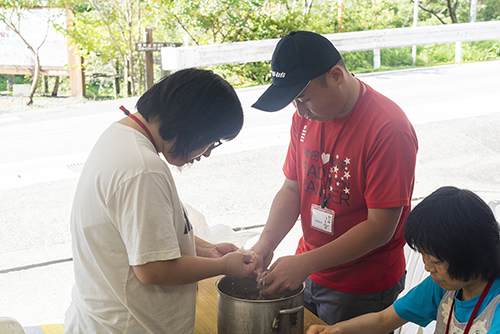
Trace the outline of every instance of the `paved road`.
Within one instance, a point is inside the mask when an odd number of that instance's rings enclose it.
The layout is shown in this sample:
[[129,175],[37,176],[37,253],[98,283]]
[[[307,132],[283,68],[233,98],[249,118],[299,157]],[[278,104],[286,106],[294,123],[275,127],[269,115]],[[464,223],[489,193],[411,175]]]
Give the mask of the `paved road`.
[[[70,291],[73,279],[71,261],[44,266],[38,264],[71,258],[68,220],[79,171],[98,136],[112,122],[123,117],[117,107],[122,104],[132,109],[137,99],[131,98],[117,101],[95,102],[70,106],[0,114],[0,264],[0,316],[13,316],[26,325],[61,321],[70,299]],[[414,196],[415,202],[443,184],[473,189],[486,201],[500,198],[500,108],[497,103],[500,86],[500,61],[387,72],[358,76],[365,82],[394,100],[405,110],[416,129],[420,146],[418,158]],[[266,87],[238,89],[245,111],[245,126],[237,138],[214,151],[211,157],[182,170],[173,170],[181,198],[204,214],[215,239],[223,235],[250,246],[256,237],[233,235],[231,228],[264,224],[273,197],[283,182],[281,167],[286,152],[292,108],[276,113],[264,113],[249,107]],[[281,254],[292,253],[301,231],[295,229],[277,253]],[[11,268],[34,265],[32,269],[16,270]]]

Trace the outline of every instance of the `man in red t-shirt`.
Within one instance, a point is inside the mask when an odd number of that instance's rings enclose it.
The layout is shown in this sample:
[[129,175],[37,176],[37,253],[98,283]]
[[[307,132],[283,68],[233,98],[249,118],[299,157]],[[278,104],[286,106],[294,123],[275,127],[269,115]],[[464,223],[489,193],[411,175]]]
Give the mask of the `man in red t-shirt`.
[[272,58],[272,71],[273,83],[252,107],[266,111],[278,111],[292,102],[297,110],[293,117],[290,143],[283,169],[286,179],[273,201],[268,220],[259,240],[252,249],[258,256],[258,267],[267,268],[271,262],[274,250],[295,223],[300,215],[303,233],[295,255],[278,258],[269,269],[264,282],[269,285],[264,294],[278,293],[299,287],[306,280],[305,305],[327,323],[332,324],[366,313],[379,311],[392,304],[404,287],[405,260],[403,250],[404,242],[404,222],[410,210],[418,145],[415,131],[403,111],[393,102],[350,74],[338,51],[327,38],[311,32],[299,31],[291,33],[279,41]]

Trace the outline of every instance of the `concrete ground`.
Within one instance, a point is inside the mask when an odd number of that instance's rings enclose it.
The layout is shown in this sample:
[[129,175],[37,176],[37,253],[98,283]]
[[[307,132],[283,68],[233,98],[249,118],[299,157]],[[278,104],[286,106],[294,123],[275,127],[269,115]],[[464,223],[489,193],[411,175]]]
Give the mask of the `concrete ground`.
[[[117,101],[82,103],[78,101],[73,105],[16,111],[0,110],[0,264],[0,316],[15,317],[25,326],[62,322],[69,301],[73,279],[68,222],[72,199],[80,168],[97,137],[110,123],[123,117],[117,109],[122,103],[131,110],[137,99],[130,98]],[[363,81],[392,99],[403,108],[414,125],[419,141],[414,197],[414,204],[440,186],[452,185],[473,190],[487,202],[500,198],[500,108],[497,103],[500,84],[500,61],[495,61],[378,73],[358,76]],[[249,107],[266,87],[238,89],[245,111],[245,127],[237,138],[214,151],[211,157],[182,170],[172,169],[179,192],[184,201],[203,213],[207,225],[199,225],[205,237],[214,241],[224,239],[249,247],[255,242],[262,228],[258,227],[235,233],[232,228],[259,226],[265,223],[272,199],[284,180],[281,169],[288,142],[290,121],[293,110],[289,107],[277,113],[264,113]],[[293,253],[301,233],[298,224],[277,249],[276,257]]]

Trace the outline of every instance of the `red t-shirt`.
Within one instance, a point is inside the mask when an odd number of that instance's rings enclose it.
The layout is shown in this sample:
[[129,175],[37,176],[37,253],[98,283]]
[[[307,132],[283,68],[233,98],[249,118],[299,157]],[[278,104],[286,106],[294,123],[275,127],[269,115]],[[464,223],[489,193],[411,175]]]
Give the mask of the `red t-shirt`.
[[[298,254],[317,248],[334,240],[356,225],[366,220],[368,208],[387,208],[403,206],[403,212],[393,237],[388,243],[356,260],[311,274],[310,278],[320,285],[343,292],[359,294],[379,292],[396,284],[403,274],[405,267],[403,248],[404,244],[404,222],[411,208],[411,199],[414,183],[414,174],[418,145],[415,131],[403,111],[391,100],[366,85],[367,91],[358,100],[348,116],[323,123],[309,120],[294,113],[291,131],[291,139],[283,170],[287,178],[298,181],[301,198],[301,206],[300,210],[303,233],[297,249]],[[326,183],[327,208],[334,210],[333,235],[311,228],[311,204],[320,204]]]

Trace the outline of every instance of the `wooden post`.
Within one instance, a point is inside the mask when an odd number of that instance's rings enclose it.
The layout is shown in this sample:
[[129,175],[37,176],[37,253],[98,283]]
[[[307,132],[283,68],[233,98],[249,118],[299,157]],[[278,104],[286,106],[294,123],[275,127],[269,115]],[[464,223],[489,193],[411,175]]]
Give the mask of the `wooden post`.
[[113,82],[114,99],[118,99],[118,97],[120,94],[120,79],[119,77],[120,69],[118,61],[115,60],[115,72],[114,70],[115,76]]
[[[153,52],[151,51],[146,51],[145,53],[145,57],[146,79],[146,90],[147,90],[152,87],[154,83],[153,58]],[[148,43],[152,43],[153,38],[152,37],[152,29],[150,28],[146,28],[146,42]]]
[[85,79],[83,67],[83,57],[74,55],[74,50],[70,46],[69,55],[69,70],[70,76],[71,96],[81,98],[85,97]]
[[[71,96],[81,98],[85,97],[85,81],[83,65],[83,57],[76,55],[76,50],[74,46],[68,44],[68,60],[70,81],[71,91]],[[68,29],[72,29],[73,25],[72,18],[73,14],[71,10],[67,8],[66,13],[66,22]]]
[[15,83],[15,78],[13,74],[7,74],[7,89],[8,91],[12,91],[12,88]]
[[55,81],[53,89],[51,95],[52,97],[56,97],[58,93],[58,90],[60,82],[60,76],[55,76]]
[[43,80],[43,93],[45,96],[48,92],[48,83],[49,77],[46,75],[44,75],[42,76]]

